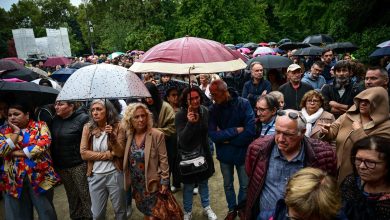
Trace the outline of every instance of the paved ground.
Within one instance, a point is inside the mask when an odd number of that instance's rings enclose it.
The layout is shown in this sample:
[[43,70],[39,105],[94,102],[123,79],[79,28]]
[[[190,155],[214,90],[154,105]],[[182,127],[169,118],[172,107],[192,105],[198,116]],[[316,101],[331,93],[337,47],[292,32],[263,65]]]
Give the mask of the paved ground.
[[[219,219],[223,219],[227,212],[227,205],[224,193],[223,186],[223,181],[222,176],[220,171],[219,162],[214,157],[214,161],[216,172],[209,180],[210,200],[211,206],[217,215]],[[63,185],[59,185],[61,186],[56,187],[54,197],[54,202],[57,214],[59,220],[66,220],[70,219],[69,215],[67,199]],[[208,218],[203,215],[199,195],[194,196],[193,212],[193,220],[202,220]],[[133,214],[130,219],[135,220],[139,220],[143,219],[143,215],[138,211],[133,201]],[[107,219],[114,219],[114,214],[110,202],[108,202]],[[182,190],[174,194],[180,205],[182,205]],[[4,205],[3,201],[0,201],[0,219],[4,219]],[[238,190],[238,182],[236,174],[235,176],[235,183],[236,193]],[[38,219],[37,217],[34,219]]]

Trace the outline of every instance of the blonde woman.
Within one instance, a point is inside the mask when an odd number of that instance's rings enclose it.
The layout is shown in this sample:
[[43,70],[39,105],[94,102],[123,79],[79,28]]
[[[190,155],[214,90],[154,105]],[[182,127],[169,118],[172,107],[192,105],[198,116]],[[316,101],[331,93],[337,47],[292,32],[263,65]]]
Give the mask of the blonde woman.
[[338,213],[339,214],[341,207],[341,199],[336,180],[325,172],[317,168],[307,167],[294,174],[288,182],[286,187],[285,198],[278,201],[273,219],[298,219],[307,220],[311,219],[330,220],[339,219]]
[[131,184],[133,197],[140,212],[144,213],[144,219],[157,219],[153,214],[153,209],[156,204],[157,196],[157,192],[166,193],[169,185],[169,169],[166,149],[164,135],[161,131],[153,127],[153,118],[152,114],[144,104],[140,103],[134,103],[127,106],[122,122],[122,126],[126,132],[126,138],[122,140],[121,145],[126,147],[123,164],[125,176],[125,189],[127,190]]

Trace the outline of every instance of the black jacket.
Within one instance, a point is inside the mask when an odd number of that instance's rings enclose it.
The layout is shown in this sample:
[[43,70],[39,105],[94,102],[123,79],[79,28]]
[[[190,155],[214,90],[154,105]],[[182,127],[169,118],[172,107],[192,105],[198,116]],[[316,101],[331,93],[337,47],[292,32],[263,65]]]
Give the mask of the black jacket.
[[69,118],[63,119],[57,116],[53,120],[51,130],[52,139],[51,150],[54,165],[56,168],[63,169],[74,167],[84,162],[81,157],[80,152],[80,145],[83,127],[86,122],[88,122],[89,117],[88,116],[83,109],[79,108]]
[[291,109],[300,110],[300,103],[305,93],[313,89],[311,85],[301,82],[300,85],[297,90],[293,88],[293,87],[290,82],[288,82],[279,87],[279,91],[284,95],[285,104],[284,109]]
[[[211,177],[215,171],[212,157],[208,140],[208,111],[206,107],[200,105],[199,121],[195,123],[189,123],[187,119],[187,109],[182,108],[176,115],[175,119],[175,123],[178,139],[178,149],[183,150],[187,152],[191,152],[195,150],[199,150],[197,146],[201,146],[204,155],[206,159],[208,165],[208,169],[202,172],[196,174],[190,175],[182,176],[178,173],[182,182],[188,184],[196,183]],[[179,160],[178,160],[176,165],[178,166]]]

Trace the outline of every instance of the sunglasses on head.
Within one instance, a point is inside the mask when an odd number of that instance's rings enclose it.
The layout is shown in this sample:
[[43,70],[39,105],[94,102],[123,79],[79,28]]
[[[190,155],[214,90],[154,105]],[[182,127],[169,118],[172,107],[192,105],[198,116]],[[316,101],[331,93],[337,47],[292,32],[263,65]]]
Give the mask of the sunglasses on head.
[[302,122],[306,123],[305,124],[307,123],[305,119],[305,118],[302,117],[301,114],[294,112],[288,112],[288,115],[287,112],[288,111],[282,110],[278,110],[277,113],[278,116],[282,116],[286,115],[287,113],[287,116],[291,119],[295,120],[299,118],[300,118]]

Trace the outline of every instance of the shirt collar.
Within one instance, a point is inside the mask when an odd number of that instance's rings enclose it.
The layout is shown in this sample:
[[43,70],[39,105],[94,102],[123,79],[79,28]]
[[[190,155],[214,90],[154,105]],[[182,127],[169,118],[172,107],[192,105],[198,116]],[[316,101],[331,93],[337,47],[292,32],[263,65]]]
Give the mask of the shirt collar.
[[[297,161],[303,162],[304,160],[304,148],[302,143],[301,146],[301,147],[299,152],[297,156],[296,156],[290,161],[288,162],[299,162]],[[281,158],[279,159],[285,160],[287,161],[285,157],[283,155],[278,148],[278,146],[275,142],[275,146],[272,153],[275,159],[276,158]]]
[[275,121],[276,116],[273,116],[270,121],[270,122],[266,124],[264,123],[262,123],[263,128],[265,126],[273,126],[273,125]]

